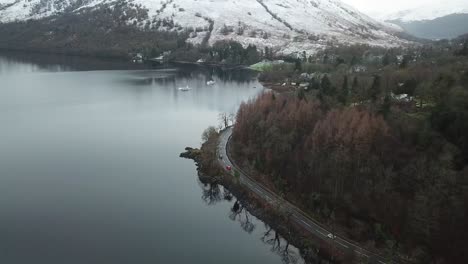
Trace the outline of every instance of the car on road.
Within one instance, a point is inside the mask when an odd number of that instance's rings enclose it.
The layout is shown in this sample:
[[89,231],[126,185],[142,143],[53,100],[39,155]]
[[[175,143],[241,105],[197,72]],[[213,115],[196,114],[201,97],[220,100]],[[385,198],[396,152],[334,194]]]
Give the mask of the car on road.
[[232,167],[228,165],[226,166],[226,170],[231,171],[232,169]]
[[219,154],[219,159],[223,159],[223,155],[221,154]]
[[331,239],[335,239],[336,237],[336,236],[330,233],[326,236]]

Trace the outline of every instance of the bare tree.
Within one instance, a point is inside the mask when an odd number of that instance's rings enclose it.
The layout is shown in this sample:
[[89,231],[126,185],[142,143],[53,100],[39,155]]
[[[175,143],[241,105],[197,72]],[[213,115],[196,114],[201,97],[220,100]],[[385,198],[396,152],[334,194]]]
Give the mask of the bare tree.
[[223,112],[219,114],[218,118],[221,124],[222,127],[224,124],[224,128],[227,128],[229,125],[229,115],[227,113]]
[[232,125],[234,125],[235,121],[235,114],[231,113],[230,115],[229,113],[228,120],[231,124]]

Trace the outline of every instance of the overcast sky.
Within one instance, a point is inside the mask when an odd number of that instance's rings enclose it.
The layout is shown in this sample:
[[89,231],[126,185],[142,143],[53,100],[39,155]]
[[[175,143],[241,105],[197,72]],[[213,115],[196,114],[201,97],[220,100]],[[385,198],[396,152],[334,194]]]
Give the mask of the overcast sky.
[[420,6],[423,4],[428,2],[428,0],[340,0],[354,7],[363,12],[371,14],[372,13],[390,13]]

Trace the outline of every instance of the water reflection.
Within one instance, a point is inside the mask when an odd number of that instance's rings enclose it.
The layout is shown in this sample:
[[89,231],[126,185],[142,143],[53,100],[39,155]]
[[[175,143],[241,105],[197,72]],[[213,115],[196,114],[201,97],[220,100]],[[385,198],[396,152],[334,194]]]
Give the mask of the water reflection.
[[231,211],[229,215],[229,218],[234,221],[238,221],[245,232],[249,233],[249,234],[253,232],[255,228],[255,224],[252,223],[251,220],[252,217],[248,211],[242,204],[239,200],[236,200],[236,201],[231,209]]
[[[222,70],[215,70],[207,68],[195,67],[187,67],[183,68],[170,68],[162,70],[121,71],[115,78],[115,87],[134,94],[139,95],[143,93],[148,96],[154,93],[163,94],[167,103],[179,105],[183,107],[201,106],[227,113],[234,113],[241,102],[245,100],[245,94],[257,95],[261,90],[261,84],[254,78],[255,73],[244,70],[235,70],[234,73],[227,73]],[[189,87],[190,91],[180,91],[179,88]],[[214,81],[214,85],[208,85],[207,81]],[[166,100],[170,97],[170,101]]]
[[222,196],[223,192],[220,188],[225,188],[215,183],[211,184],[210,183],[208,184],[202,184],[202,200],[208,205],[214,205],[222,200]]
[[231,205],[228,214],[228,218],[234,222],[238,222],[242,230],[249,234],[253,234],[259,224],[260,228],[259,233],[259,240],[269,247],[271,252],[272,252],[280,257],[282,262],[286,264],[295,264],[306,263],[302,257],[298,249],[291,245],[288,240],[267,224],[263,222],[251,214],[245,205],[239,200],[227,189],[222,185],[199,179],[198,183],[202,191],[202,195],[201,197],[205,204],[212,206],[221,202],[227,202]]
[[288,240],[283,239],[279,234],[279,233],[272,228],[265,224],[265,228],[268,230],[264,234],[261,239],[264,243],[271,246],[271,251],[279,255],[284,263],[289,263],[293,264],[297,263],[301,263],[301,257],[297,250],[291,250],[291,246]]
[[[256,80],[256,73],[242,68],[236,69],[228,69],[216,67],[204,67],[196,65],[181,65],[173,64],[161,65],[130,63],[124,59],[87,57],[27,52],[9,51],[4,51],[0,50],[0,74],[36,72],[54,72],[77,71],[99,71],[122,70],[138,70],[140,79],[134,84],[149,84],[156,79],[165,78],[164,73],[174,72],[176,68],[180,70],[177,76],[188,79],[203,75],[203,81],[206,85],[207,81],[216,79],[225,82],[233,81],[238,82],[252,82]],[[162,75],[155,74],[155,69]]]
[[[133,72],[131,76],[125,80],[126,83],[137,86],[152,86],[159,85],[166,86],[169,84],[178,84],[179,86],[190,85],[190,88],[200,88],[210,86],[222,87],[233,83],[242,84],[254,89],[260,86],[255,77],[256,76],[255,72],[241,69],[228,71],[220,69],[214,69],[202,67],[191,67],[187,66],[182,68],[171,68],[152,70],[142,70]],[[210,85],[206,84],[210,81],[214,81],[214,84]]]
[[122,59],[102,58],[71,56],[56,54],[37,53],[31,52],[7,51],[0,51],[0,74],[11,73],[40,72],[53,72],[76,71],[109,70],[126,70],[147,69],[151,66],[142,64],[134,64]]
[[[247,100],[260,92],[259,85],[250,73],[232,72],[200,68],[193,70],[183,68],[100,71],[87,71],[100,68],[105,62],[81,66],[73,57],[69,65],[45,58],[33,63],[25,59],[0,56],[0,120],[3,124],[0,134],[0,212],[0,244],[2,248],[0,263],[46,263],[50,264],[75,263],[99,264],[200,263],[282,263],[281,258],[269,250],[269,245],[260,240],[266,230],[262,222],[240,207],[232,211],[237,199],[220,185],[202,185],[202,195],[194,177],[195,166],[192,162],[178,158],[183,147],[200,145],[202,130],[217,123],[219,112],[234,113],[241,102]],[[180,92],[177,88],[183,84],[194,88],[188,92]],[[208,86],[206,80],[216,79],[216,84]]]

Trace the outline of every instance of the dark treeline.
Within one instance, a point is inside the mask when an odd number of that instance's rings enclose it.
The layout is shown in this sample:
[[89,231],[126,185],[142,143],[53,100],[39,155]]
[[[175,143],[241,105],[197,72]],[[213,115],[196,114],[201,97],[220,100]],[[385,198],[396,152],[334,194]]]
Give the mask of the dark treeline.
[[[152,52],[159,54],[165,51],[175,50],[185,45],[187,36],[184,32],[170,31],[160,31],[149,28],[137,28],[137,23],[141,23],[147,16],[146,10],[136,6],[121,4],[113,8],[105,6],[95,10],[84,10],[79,13],[69,13],[65,15],[37,20],[30,20],[22,22],[14,22],[6,24],[0,24],[0,48],[7,49],[78,55],[116,57],[126,58],[130,53],[143,52],[148,54]],[[135,24],[129,24],[125,21],[134,19]]]
[[259,61],[262,55],[253,44],[244,48],[240,43],[233,41],[219,41],[210,46],[196,46],[188,44],[172,53],[170,57],[173,60],[180,60],[192,62],[196,62],[200,59],[206,63],[232,64],[237,65],[250,65]]
[[[251,45],[244,47],[235,41],[221,41],[209,46],[208,44],[210,28],[184,28],[170,20],[148,19],[147,10],[138,5],[119,2],[114,6],[103,5],[96,9],[82,9],[79,13],[71,12],[58,16],[36,20],[32,20],[0,24],[0,49],[54,53],[103,57],[133,58],[137,53],[146,59],[158,57],[162,55],[166,56],[165,60],[196,62],[200,59],[208,63],[239,64],[249,65],[258,62],[262,55],[255,46]],[[207,40],[200,44],[195,45],[187,42],[191,35],[204,30],[208,30]]]
[[308,86],[299,87],[295,95],[266,93],[251,101],[242,104],[237,115],[233,136],[233,154],[245,167],[255,171],[256,177],[293,201],[297,201],[305,210],[329,223],[339,223],[348,236],[371,247],[377,247],[389,255],[404,254],[419,263],[468,263],[468,254],[463,250],[468,240],[468,59],[465,54],[466,42],[461,41],[441,42],[408,50],[384,50],[371,53],[359,48],[329,50],[319,55],[317,61],[306,58],[300,62],[273,68],[268,74],[274,75],[275,71],[281,69],[284,80],[307,82]]

